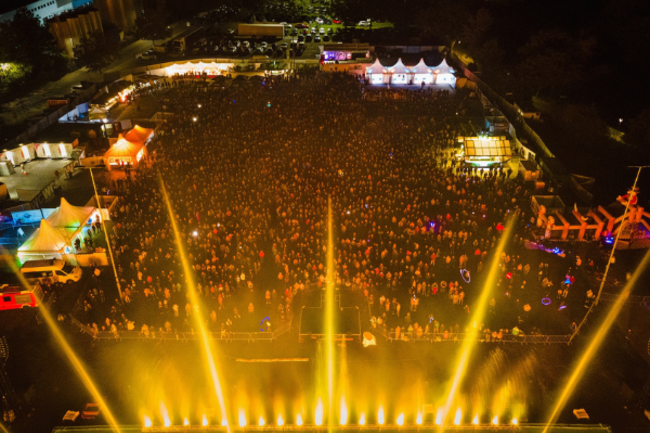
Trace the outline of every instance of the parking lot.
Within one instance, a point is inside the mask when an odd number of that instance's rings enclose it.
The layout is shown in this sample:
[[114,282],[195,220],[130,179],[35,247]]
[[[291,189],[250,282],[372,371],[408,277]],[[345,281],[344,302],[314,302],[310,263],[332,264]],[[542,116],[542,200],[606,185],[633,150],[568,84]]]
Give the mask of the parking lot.
[[[354,23],[345,23],[331,14],[326,6],[321,6],[316,2],[306,3],[302,13],[298,14],[285,10],[288,6],[265,6],[263,12],[246,16],[237,13],[226,7],[205,13],[196,23],[205,29],[205,34],[183,53],[167,54],[151,53],[140,61],[150,63],[185,58],[217,57],[222,58],[263,60],[301,59],[319,59],[322,45],[332,43],[365,41],[370,31],[392,27],[392,22],[374,22],[370,18]],[[284,37],[274,36],[258,36],[238,34],[238,23],[255,24],[280,24],[284,26]]]

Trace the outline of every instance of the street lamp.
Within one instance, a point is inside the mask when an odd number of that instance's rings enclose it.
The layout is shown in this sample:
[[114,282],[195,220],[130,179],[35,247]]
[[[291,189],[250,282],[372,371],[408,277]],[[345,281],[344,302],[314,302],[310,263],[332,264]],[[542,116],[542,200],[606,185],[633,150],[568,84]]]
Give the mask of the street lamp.
[[621,126],[621,125],[623,121],[623,118],[619,118],[619,130]]
[[193,117],[193,121],[196,122],[197,121],[197,117]]

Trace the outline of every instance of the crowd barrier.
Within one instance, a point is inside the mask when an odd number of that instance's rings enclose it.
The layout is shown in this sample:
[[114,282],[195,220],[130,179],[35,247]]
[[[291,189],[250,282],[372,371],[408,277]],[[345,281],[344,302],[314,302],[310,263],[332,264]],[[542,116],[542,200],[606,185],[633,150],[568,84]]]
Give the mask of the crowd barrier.
[[413,332],[402,332],[398,339],[395,331],[388,331],[382,328],[375,328],[370,332],[375,332],[383,336],[391,342],[395,341],[418,342],[429,342],[433,343],[440,342],[459,342],[469,340],[486,343],[498,343],[537,344],[568,344],[570,340],[571,334],[561,335],[537,335],[539,334],[519,335],[505,334],[500,338],[493,338],[483,333],[427,333],[420,336],[415,336]]
[[[145,332],[134,330],[103,331],[95,332],[93,328],[80,322],[76,317],[82,306],[86,292],[84,289],[81,295],[70,314],[71,321],[74,326],[78,327],[80,331],[98,340],[148,340],[171,341],[188,341],[201,338],[200,334],[193,332],[163,332],[152,330]],[[277,329],[270,332],[208,332],[208,338],[212,340],[229,341],[273,341],[291,329],[291,321],[282,325]]]
[[[650,304],[650,296],[628,296],[625,301],[625,304],[638,304],[645,305]],[[616,302],[620,294],[608,293],[602,293],[600,298],[600,302]]]

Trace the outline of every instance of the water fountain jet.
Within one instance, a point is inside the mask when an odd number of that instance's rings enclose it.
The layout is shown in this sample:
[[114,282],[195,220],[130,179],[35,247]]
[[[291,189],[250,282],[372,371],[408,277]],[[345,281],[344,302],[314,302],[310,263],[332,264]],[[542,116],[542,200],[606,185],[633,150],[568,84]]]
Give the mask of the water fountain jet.
[[647,267],[650,262],[650,250],[644,256],[641,262],[636,268],[632,276],[627,282],[617,299],[610,309],[601,325],[596,332],[584,353],[575,365],[572,373],[561,393],[544,429],[542,433],[546,433],[557,420],[560,411],[565,405],[572,392],[586,370],[589,363],[597,351],[621,310],[631,291],[643,271]]
[[[104,399],[83,364],[67,341],[55,320],[50,313],[46,306],[38,302],[39,311],[47,326],[48,327],[85,386],[101,409],[107,422],[117,433],[121,432],[119,425]],[[5,259],[6,263],[19,280],[22,286],[28,291],[32,291],[32,287],[27,281],[24,276],[18,269],[14,261]],[[0,251],[5,258],[10,256],[4,247],[0,247]]]
[[[487,311],[492,292],[492,287],[496,285],[498,277],[500,256],[503,252],[508,241],[513,234],[516,221],[517,213],[514,213],[506,223],[506,229],[502,234],[492,258],[487,279],[483,287],[477,303],[474,307],[474,311],[471,317],[470,325],[471,329],[470,332],[477,333],[481,331],[479,328],[483,322]],[[457,393],[464,377],[476,342],[471,338],[467,338],[462,345],[456,371],[451,384],[443,410],[440,424],[440,432],[444,429],[445,423],[456,398]]]

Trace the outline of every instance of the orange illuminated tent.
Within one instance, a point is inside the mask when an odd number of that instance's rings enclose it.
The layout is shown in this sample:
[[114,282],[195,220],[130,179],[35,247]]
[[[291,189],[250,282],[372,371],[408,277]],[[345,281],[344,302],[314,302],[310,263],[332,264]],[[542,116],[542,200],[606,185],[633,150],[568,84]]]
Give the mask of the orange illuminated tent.
[[120,135],[117,142],[105,153],[104,158],[105,166],[110,170],[116,167],[124,167],[128,166],[132,168],[137,168],[139,162],[146,154],[146,147],[143,141],[130,141]]
[[135,125],[129,132],[125,134],[124,138],[132,142],[140,142],[145,143],[153,134],[154,130],[149,128],[145,128],[138,125]]

